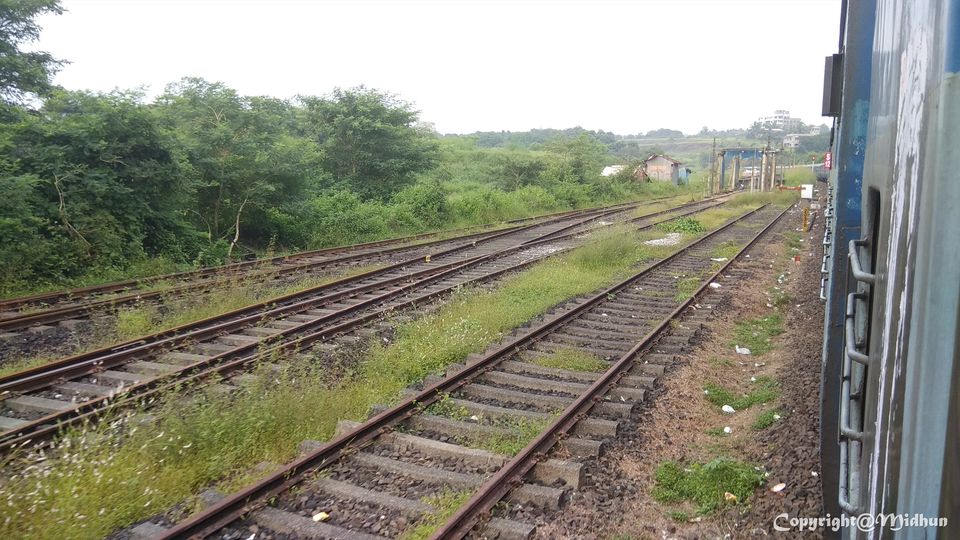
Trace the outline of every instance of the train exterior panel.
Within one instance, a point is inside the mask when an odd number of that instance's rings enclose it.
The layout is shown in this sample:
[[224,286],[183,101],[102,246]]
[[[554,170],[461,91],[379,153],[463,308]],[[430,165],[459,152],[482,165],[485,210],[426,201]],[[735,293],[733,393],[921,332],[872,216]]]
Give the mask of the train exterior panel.
[[[837,165],[831,173],[831,233],[825,240],[825,268],[829,273],[823,292],[827,302],[822,387],[822,454],[825,513],[870,516],[878,520],[874,528],[850,526],[841,531],[844,536],[870,538],[960,538],[960,341],[960,58],[960,0],[852,0],[844,2],[841,27],[842,98],[832,151]],[[904,516],[920,526],[896,526]]]

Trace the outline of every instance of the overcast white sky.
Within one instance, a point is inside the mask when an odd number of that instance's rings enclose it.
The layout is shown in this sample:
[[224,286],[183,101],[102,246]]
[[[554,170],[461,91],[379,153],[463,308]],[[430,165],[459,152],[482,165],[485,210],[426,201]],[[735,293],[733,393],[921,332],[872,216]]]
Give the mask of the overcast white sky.
[[112,90],[146,86],[149,97],[160,93],[165,85],[185,75],[224,82],[244,94],[289,97],[299,94],[326,94],[335,87],[365,85],[394,93],[414,104],[441,133],[580,126],[626,134],[667,127],[695,134],[704,124],[713,128],[746,127],[757,117],[783,107],[810,124],[819,122],[824,57],[837,49],[840,0],[763,0],[743,1],[645,0],[612,2],[486,1],[377,1],[64,0],[65,14],[40,19],[44,31],[36,47],[71,62],[56,76],[56,82],[70,89]]

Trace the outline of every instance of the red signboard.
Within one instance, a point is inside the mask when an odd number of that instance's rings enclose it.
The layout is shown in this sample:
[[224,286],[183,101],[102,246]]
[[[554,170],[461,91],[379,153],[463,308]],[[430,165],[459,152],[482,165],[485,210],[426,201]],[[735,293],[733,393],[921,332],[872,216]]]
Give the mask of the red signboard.
[[824,155],[824,168],[828,170],[832,169],[832,153],[827,151]]

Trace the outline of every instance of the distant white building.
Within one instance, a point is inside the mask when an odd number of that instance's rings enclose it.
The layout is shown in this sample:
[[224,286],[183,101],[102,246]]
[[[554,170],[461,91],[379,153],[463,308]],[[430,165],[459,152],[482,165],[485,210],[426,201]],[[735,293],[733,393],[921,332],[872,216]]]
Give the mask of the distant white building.
[[791,117],[789,110],[775,110],[773,115],[759,118],[758,122],[765,127],[771,128],[777,130],[782,130],[786,132],[797,131],[802,123],[800,119]]
[[800,138],[800,134],[789,134],[784,136],[783,143],[783,147],[790,149],[795,149],[799,147]]
[[626,167],[623,165],[613,165],[609,166],[605,166],[601,173],[601,176],[606,177],[612,176],[617,174],[622,171]]

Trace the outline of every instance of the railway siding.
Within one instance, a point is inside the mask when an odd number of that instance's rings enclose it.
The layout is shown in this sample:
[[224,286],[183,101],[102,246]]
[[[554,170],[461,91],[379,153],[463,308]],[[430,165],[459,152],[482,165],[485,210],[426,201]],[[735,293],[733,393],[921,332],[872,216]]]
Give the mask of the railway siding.
[[[25,441],[34,442],[55,433],[64,421],[76,422],[94,417],[101,404],[113,403],[116,395],[159,389],[215,374],[229,374],[262,355],[261,348],[280,342],[286,351],[331,339],[343,343],[338,335],[381,318],[385,314],[406,306],[421,304],[472,281],[487,280],[573,246],[590,221],[612,215],[609,211],[571,222],[562,221],[529,229],[519,238],[512,235],[488,244],[484,254],[453,252],[448,263],[443,257],[410,261],[410,265],[349,280],[346,284],[319,287],[324,294],[311,298],[309,292],[289,296],[282,302],[265,304],[266,312],[248,308],[211,320],[207,327],[202,324],[162,333],[123,346],[81,355],[0,380],[0,391],[30,393],[25,403],[13,396],[0,412],[7,435],[2,447],[13,448]],[[720,203],[707,201],[687,205],[686,215]],[[631,220],[650,227],[652,216]],[[50,401],[41,405],[32,396]]]
[[[751,238],[779,212],[769,208],[747,214],[743,223],[734,223],[652,269],[628,283],[592,298],[590,302],[573,302],[542,324],[481,357],[450,370],[448,379],[426,382],[430,386],[398,406],[384,410],[370,422],[344,434],[292,464],[266,481],[225,500],[191,520],[169,531],[169,536],[211,531],[231,522],[248,498],[280,493],[277,505],[290,520],[304,519],[319,507],[297,507],[296,501],[286,502],[282,493],[297,482],[298,475],[315,467],[314,463],[330,463],[338,455],[363,456],[343,470],[373,469],[368,480],[337,477],[336,481],[352,483],[365,490],[380,485],[390,496],[423,502],[426,493],[459,492],[476,486],[475,478],[457,470],[470,466],[460,457],[451,462],[452,471],[443,468],[447,462],[413,452],[398,452],[377,438],[383,425],[397,425],[404,436],[466,448],[485,445],[524,424],[549,421],[561,405],[579,400],[591,377],[583,372],[544,367],[531,361],[560,349],[582,346],[617,357],[629,352],[635,341],[592,335],[597,324],[579,325],[589,315],[600,318],[594,324],[616,319],[616,324],[631,329],[635,337],[647,334],[663,316],[662,309],[644,310],[643,306],[657,306],[649,301],[650,297],[666,303],[671,296],[648,296],[640,292],[675,287],[677,279],[699,269],[719,242],[739,237],[744,242]],[[695,335],[697,327],[679,327],[674,334],[675,341],[656,345],[648,351],[650,359],[629,369],[630,373],[618,375],[618,383],[604,392],[608,395],[588,420],[571,424],[571,436],[564,441],[566,455],[596,456],[602,449],[604,439],[617,435],[620,419],[643,401],[665,363]],[[395,515],[371,521],[344,515],[325,525],[344,529],[337,534],[400,534],[396,525],[410,522],[398,509]],[[520,483],[514,491],[517,500],[554,506],[563,503],[566,480],[554,479],[554,485]],[[491,523],[503,531],[524,532],[524,525],[497,520]],[[626,317],[616,309],[616,305],[632,307],[644,317]],[[592,343],[562,341],[584,330]],[[267,529],[273,521],[259,520],[257,512],[252,520]],[[418,460],[427,460],[433,467],[416,468]],[[430,477],[424,469],[444,469]],[[543,423],[530,433],[531,438],[541,431]],[[563,331],[568,324],[576,326],[570,334]],[[501,462],[510,455],[496,452]],[[275,518],[279,515],[272,509],[267,513]],[[674,310],[682,301],[672,300]],[[539,496],[524,498],[533,491]],[[347,448],[363,449],[345,452]]]
[[334,273],[348,274],[337,282],[351,281],[350,270],[372,265],[381,267],[360,276],[399,269],[423,258],[448,256],[485,247],[490,243],[558,223],[587,223],[597,218],[625,212],[643,203],[564,213],[528,224],[408,246],[382,247],[378,245],[365,245],[312,252],[270,259],[255,263],[249,262],[146,280],[150,286],[138,288],[138,283],[130,282],[4,301],[5,308],[0,308],[0,360],[16,358],[38,347],[72,350],[79,344],[104,341],[109,338],[93,339],[85,334],[103,334],[109,336],[115,310],[123,306],[165,306],[170,299],[210,294],[218,290],[270,282],[285,283],[316,280]]
[[[274,356],[269,356],[267,364],[262,365],[262,383],[256,383],[253,377],[249,377],[250,382],[245,381],[248,377],[244,375],[224,380],[232,385],[236,380],[236,385],[244,390],[228,397],[227,396],[217,397],[220,390],[219,385],[210,388],[210,392],[204,392],[198,396],[202,408],[198,409],[192,405],[186,404],[180,408],[177,403],[169,403],[170,407],[163,406],[163,410],[156,412],[164,420],[154,428],[150,428],[145,433],[143,427],[137,427],[140,420],[130,420],[126,427],[120,429],[128,432],[131,428],[140,430],[134,438],[147,442],[143,437],[151,433],[164,432],[176,437],[184,436],[184,440],[195,440],[194,449],[183,452],[186,462],[176,468],[180,470],[187,471],[195,471],[194,475],[204,478],[201,484],[190,484],[192,491],[185,492],[179,488],[171,489],[173,481],[179,485],[182,481],[174,479],[178,477],[176,471],[167,465],[147,467],[142,478],[149,486],[164,486],[159,493],[154,492],[145,494],[139,497],[132,493],[129,501],[116,499],[112,492],[105,492],[99,487],[90,486],[88,493],[102,493],[97,499],[102,501],[112,509],[110,521],[116,523],[115,519],[126,519],[119,516],[141,516],[150,515],[150,509],[159,508],[168,508],[173,506],[174,512],[168,516],[177,520],[176,508],[183,508],[177,502],[182,501],[184,497],[188,497],[190,493],[196,493],[200,491],[211,482],[215,482],[224,486],[227,492],[232,492],[244,483],[244,477],[248,481],[267,470],[267,466],[257,467],[258,473],[251,472],[251,477],[242,472],[254,462],[235,463],[234,467],[240,468],[228,468],[231,477],[235,474],[241,475],[233,479],[229,477],[220,479],[216,476],[212,477],[201,471],[210,469],[209,465],[204,465],[196,459],[203,459],[195,451],[198,441],[202,447],[212,443],[217,446],[221,442],[213,440],[205,435],[196,439],[185,433],[182,428],[189,425],[179,426],[180,422],[175,416],[179,416],[179,410],[193,418],[199,412],[198,420],[205,418],[210,421],[209,425],[218,431],[225,428],[231,432],[242,433],[247,431],[246,427],[234,423],[234,428],[226,427],[232,424],[210,415],[225,414],[235,416],[238,420],[253,425],[263,421],[269,416],[271,424],[267,428],[267,432],[272,434],[271,442],[275,438],[280,438],[284,440],[283,448],[287,449],[278,454],[268,455],[264,454],[258,459],[265,459],[281,463],[291,458],[289,451],[296,447],[296,443],[312,436],[324,439],[329,436],[332,431],[325,431],[327,427],[320,430],[309,430],[305,433],[298,427],[294,427],[291,422],[297,423],[293,418],[297,416],[297,411],[300,411],[301,424],[305,418],[312,418],[310,425],[324,425],[328,418],[318,418],[314,411],[330,410],[334,418],[340,417],[359,418],[362,413],[356,407],[351,408],[347,401],[353,402],[352,397],[345,401],[341,398],[346,396],[338,392],[332,392],[329,397],[338,401],[336,403],[328,402],[326,398],[319,400],[314,391],[309,391],[303,396],[307,401],[299,403],[294,400],[279,400],[276,404],[272,402],[264,403],[268,408],[263,411],[267,414],[252,414],[252,410],[247,410],[248,405],[252,405],[256,400],[251,396],[265,392],[270,392],[270,385],[274,377],[271,373],[280,366],[271,366],[269,362],[275,362]],[[595,260],[607,260],[608,255],[606,251],[594,249],[595,245],[591,244],[582,249],[578,250],[576,254],[539,266],[536,270],[519,274],[510,278],[504,282],[505,286],[514,282],[520,288],[514,287],[514,292],[496,301],[500,303],[512,297],[515,301],[524,299],[526,294],[524,291],[541,290],[539,283],[546,281],[552,282],[556,280],[565,283],[570,283],[563,269],[568,268],[576,273],[573,274],[576,283],[585,278],[587,282],[591,282],[592,266],[586,263]],[[504,424],[494,423],[482,427],[481,430],[489,434],[501,434],[505,435],[509,432],[515,431],[515,427],[537,428],[528,432],[526,436],[519,439],[512,435],[508,437],[500,437],[499,440],[489,437],[481,437],[477,439],[477,446],[494,444],[495,446],[487,449],[486,451],[496,453],[503,456],[508,456],[521,449],[530,436],[534,435],[539,428],[534,422],[521,423],[517,422],[509,422]],[[450,301],[437,313],[447,320],[452,316],[455,320],[465,316],[470,317],[465,313],[476,313],[481,318],[477,320],[492,320],[493,314],[482,311],[477,311],[471,307],[469,312],[451,310],[449,309],[464,301],[464,307],[468,299],[471,304],[485,303],[488,294],[492,295],[491,299],[502,296],[498,293],[502,287],[490,288],[484,287],[479,290],[469,291],[459,301],[455,297]],[[455,418],[443,411],[432,411],[438,413],[424,416],[424,424],[420,427],[425,430],[431,429],[441,436],[445,436],[440,428],[444,428],[452,425],[470,428],[471,431],[476,431],[476,422],[470,420],[469,416],[480,416],[472,414],[466,417]],[[370,358],[373,362],[371,366],[381,366],[383,375],[389,378],[395,373],[402,379],[409,381],[419,377],[423,374],[417,374],[410,370],[411,364],[404,368],[407,372],[395,371],[393,361],[407,362],[412,359],[394,358],[382,354],[383,358]],[[411,321],[410,324],[405,324],[401,333],[396,337],[407,341],[407,346],[417,347],[417,341],[409,341],[410,330],[419,327],[419,319],[424,318],[429,319],[433,316],[424,317],[424,305],[420,304],[417,308],[410,313],[398,315],[390,319]],[[533,354],[527,363],[542,368],[566,369],[570,371],[570,364],[562,363],[571,361],[571,356],[544,354]],[[365,340],[370,339],[377,342],[382,342],[384,338],[390,341],[395,339],[390,328],[392,323],[381,323],[377,322],[370,329],[351,333],[355,336],[364,336],[359,343],[351,343],[351,345],[361,345]],[[62,512],[66,509],[69,514],[74,511],[69,508],[74,508],[82,514],[90,515],[91,513],[96,514],[97,508],[88,508],[89,504],[98,504],[94,501],[82,501],[86,496],[74,503],[72,499],[68,501],[56,495],[51,495],[44,498],[51,498],[58,501],[55,506]],[[427,504],[437,503],[438,513],[426,515],[422,518],[415,519],[405,518],[411,527],[426,526],[428,522],[438,520],[440,515],[445,515],[443,510],[448,507],[448,498],[445,497],[438,501],[431,501]],[[514,328],[537,313],[541,313],[556,302],[569,297],[571,293],[566,293],[560,296],[548,292],[547,296],[552,299],[546,304],[542,304],[541,298],[535,301],[540,302],[542,307],[538,308],[535,312],[526,314],[521,321],[508,316],[507,319],[514,321],[502,329]],[[83,467],[79,463],[74,466],[70,466],[68,471],[58,467],[50,470],[54,474],[67,473],[65,479],[69,478],[67,486],[71,485],[75,481],[79,481],[86,473],[82,472]],[[611,402],[600,405],[602,409],[620,417],[630,410],[630,404],[619,402]],[[583,456],[594,455],[603,444],[586,438],[582,438],[583,445],[577,449]],[[654,255],[660,248],[648,250],[644,249],[637,251],[637,255],[631,255],[622,261],[626,262],[640,260],[655,260],[658,255]],[[283,388],[292,388],[288,386],[290,376],[300,377],[299,370],[289,372],[284,362],[282,371],[277,371],[277,377],[284,382],[279,386]],[[249,432],[242,442],[238,440],[236,448],[246,453],[250,451],[248,439],[259,440],[255,432]],[[29,528],[7,527],[7,531],[42,530],[49,530],[49,525],[36,523],[35,520],[28,520],[35,522],[32,526],[23,525]],[[318,357],[310,361],[317,362],[326,362],[331,359],[326,352],[330,345],[337,346],[337,341],[324,343],[318,348],[318,352],[326,359],[321,361]],[[79,455],[89,456],[83,460],[88,463],[101,459],[103,455],[110,454],[112,458],[113,452],[100,453],[83,450]],[[571,301],[568,305],[557,308],[548,315],[544,316],[548,320],[573,305],[582,303],[582,299],[579,300]],[[727,209],[713,210],[701,217],[706,222],[718,215],[730,215]],[[91,522],[86,522],[90,526],[97,527],[93,530],[107,531],[111,528],[104,529],[104,518],[95,517]],[[221,401],[235,403],[242,408],[238,410],[230,407],[231,411],[236,410],[238,414],[233,415],[220,405]],[[157,446],[147,452],[158,457],[164,456],[167,452],[160,453],[159,443],[150,442],[149,447]],[[81,446],[91,447],[90,437],[87,436],[88,443],[83,443],[79,436],[83,433],[77,432],[77,438],[70,444],[71,448],[77,448],[76,443],[81,441]],[[625,387],[624,391],[637,393],[639,399],[644,399],[642,394],[649,394],[648,389],[641,388],[629,389]],[[116,468],[111,466],[105,471],[107,475],[104,480],[112,478],[115,483],[119,478],[114,473]],[[131,463],[140,461],[124,449],[121,456],[117,456],[117,459],[130,459]],[[490,343],[489,339],[494,339],[498,329],[491,333],[487,333],[475,347],[483,343]],[[590,359],[578,358],[573,358],[582,365],[590,366],[592,362],[599,361],[595,358]],[[463,395],[448,398],[450,404],[459,408],[462,403],[452,401],[464,399]],[[656,376],[656,372],[648,367],[641,373],[637,373],[636,376]],[[435,351],[444,355],[444,359],[448,357],[447,352],[461,350],[460,345],[454,345],[453,349],[446,346],[446,352]],[[377,391],[377,395],[386,396],[393,395],[399,387],[391,387],[387,392]],[[78,527],[83,522],[67,525],[65,529],[56,530],[68,530],[79,531]],[[292,366],[303,362],[298,358],[292,355],[288,359]],[[228,462],[234,459],[228,456],[232,452],[232,448],[224,448],[224,456]],[[461,447],[472,448],[449,438],[448,444],[455,445]],[[623,233],[606,235],[609,241],[615,238],[624,238]],[[61,451],[58,443],[57,451],[47,454],[59,462],[59,458],[54,457]],[[460,327],[450,327],[450,330],[457,334],[456,339],[459,339]],[[332,372],[340,369],[339,365],[335,364],[324,364],[331,367]],[[281,401],[289,402],[289,408],[276,408],[281,405]],[[171,456],[165,458],[168,462],[172,459],[179,462],[182,458]],[[299,437],[289,438],[289,435],[296,432],[304,433]],[[47,463],[50,463],[49,459],[40,465],[41,469],[48,469]],[[447,494],[451,497],[463,495],[460,491]],[[358,374],[365,381],[368,374],[364,371]],[[545,411],[549,414],[559,409],[562,405]],[[114,430],[110,429],[106,431],[111,441]],[[171,522],[162,520],[157,523],[168,526]],[[43,503],[40,503],[40,508],[54,508]],[[532,282],[524,277],[533,278],[535,274],[539,276]],[[463,351],[459,357],[464,358],[469,351]],[[139,503],[152,503],[152,506],[144,507]],[[385,350],[397,350],[391,344]],[[301,349],[301,356],[305,352],[312,355],[314,353]],[[312,403],[311,410],[301,410],[305,406],[310,406]],[[542,401],[543,396],[535,396],[536,401]],[[279,425],[279,430],[271,426],[275,422]],[[652,238],[656,236],[642,235],[641,238]],[[289,431],[290,427],[294,430],[289,433],[281,431],[285,429]],[[608,276],[614,275],[608,270],[604,270]],[[518,330],[515,335],[523,334],[523,330]],[[498,406],[492,401],[486,405]],[[362,391],[375,390],[374,386]],[[414,436],[421,436],[422,434],[407,433]],[[365,411],[372,401],[363,407]],[[650,291],[652,296],[657,297],[654,291]],[[123,433],[118,430],[117,434],[123,437]],[[597,286],[598,282],[594,282],[591,288]],[[351,335],[351,339],[344,341],[355,342]],[[539,372],[542,376],[546,371],[540,370]],[[128,523],[138,518],[128,519]],[[569,448],[574,449],[572,441]],[[579,289],[584,292],[591,289],[587,289]],[[605,420],[613,420],[617,417],[613,417]],[[139,441],[133,447],[140,446]],[[137,475],[141,467],[137,466]],[[195,503],[189,502],[190,508]],[[498,412],[492,408],[491,413]],[[536,362],[542,362],[547,365],[542,365]],[[493,317],[499,320],[501,316]],[[342,408],[343,403],[348,408]],[[539,249],[536,245],[532,249]],[[441,364],[434,362],[434,366]],[[476,347],[471,350],[480,350]],[[73,473],[75,468],[78,474]],[[520,389],[515,391],[523,393]],[[645,253],[641,258],[640,253]],[[562,361],[559,365],[558,358]],[[221,479],[226,482],[221,484]],[[606,242],[612,247],[612,243]],[[409,378],[414,374],[415,378]],[[47,493],[45,487],[43,493]],[[470,431],[465,432],[468,436]],[[64,486],[62,482],[58,485]],[[548,485],[547,487],[557,487]],[[601,242],[596,245],[604,244]],[[547,287],[546,291],[551,290]],[[540,323],[531,323],[535,325]],[[602,428],[603,422],[600,422]],[[202,469],[198,467],[207,467]],[[187,481],[184,477],[183,481]]]

